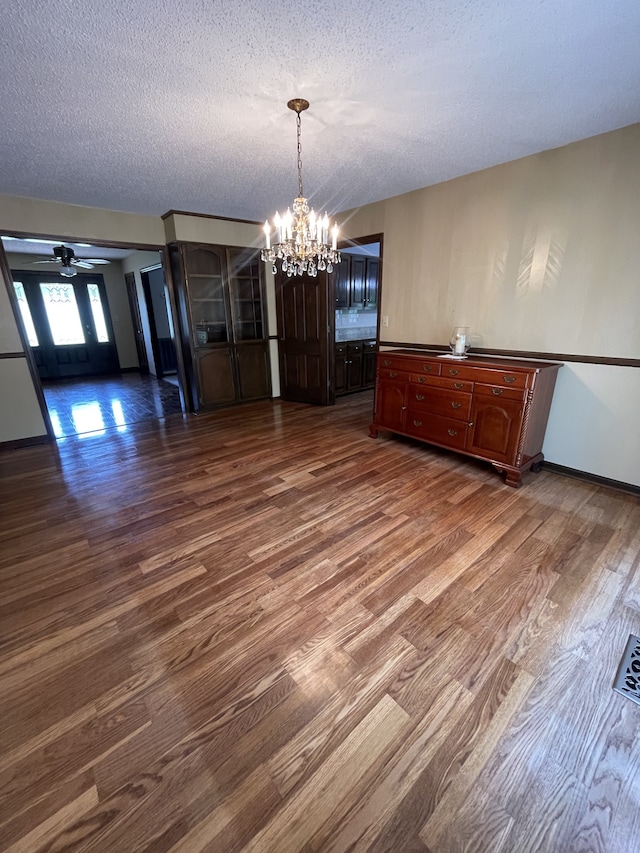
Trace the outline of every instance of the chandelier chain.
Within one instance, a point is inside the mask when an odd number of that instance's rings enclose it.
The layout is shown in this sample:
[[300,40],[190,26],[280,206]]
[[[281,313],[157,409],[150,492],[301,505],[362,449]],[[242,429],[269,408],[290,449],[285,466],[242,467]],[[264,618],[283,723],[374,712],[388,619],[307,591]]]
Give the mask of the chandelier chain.
[[302,157],[301,134],[301,116],[300,112],[297,112],[297,165],[298,175],[299,197],[304,197],[302,175]]

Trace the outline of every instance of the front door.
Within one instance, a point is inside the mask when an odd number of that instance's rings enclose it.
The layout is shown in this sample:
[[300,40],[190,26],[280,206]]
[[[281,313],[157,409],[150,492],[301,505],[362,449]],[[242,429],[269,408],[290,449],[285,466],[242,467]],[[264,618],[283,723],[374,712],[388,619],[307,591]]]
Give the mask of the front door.
[[276,299],[278,322],[279,352],[281,393],[283,399],[291,401],[326,405],[333,401],[333,393],[329,381],[329,342],[332,331],[329,314],[329,278],[326,272],[321,272],[314,278],[307,275],[287,277],[280,272],[276,279]]
[[79,274],[71,280],[54,273],[20,272],[13,273],[15,291],[38,369],[41,378],[66,378],[115,372],[120,368],[103,280],[101,274]]

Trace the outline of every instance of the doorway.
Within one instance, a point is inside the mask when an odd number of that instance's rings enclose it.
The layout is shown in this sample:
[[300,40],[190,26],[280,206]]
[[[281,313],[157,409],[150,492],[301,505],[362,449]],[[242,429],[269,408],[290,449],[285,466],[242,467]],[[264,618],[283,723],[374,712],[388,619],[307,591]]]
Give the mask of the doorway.
[[[99,435],[111,427],[123,432],[129,424],[185,413],[184,400],[176,370],[170,384],[150,371],[144,350],[137,347],[136,331],[142,329],[141,315],[146,314],[149,301],[140,281],[142,268],[156,269],[163,279],[160,251],[122,247],[99,247],[65,241],[64,245],[74,247],[73,269],[61,270],[51,249],[64,241],[2,236],[2,248],[6,251],[17,315],[33,367],[32,376],[50,425],[49,433],[59,439],[72,435]],[[134,316],[124,272],[129,273],[140,297],[139,316]],[[164,302],[168,325],[171,329],[171,306]],[[164,369],[171,372],[170,361],[165,357]]]
[[118,361],[111,318],[103,279],[100,274],[79,274],[70,280],[56,273],[15,270],[13,274],[13,285],[23,321],[41,379],[58,379],[112,373],[118,370]]

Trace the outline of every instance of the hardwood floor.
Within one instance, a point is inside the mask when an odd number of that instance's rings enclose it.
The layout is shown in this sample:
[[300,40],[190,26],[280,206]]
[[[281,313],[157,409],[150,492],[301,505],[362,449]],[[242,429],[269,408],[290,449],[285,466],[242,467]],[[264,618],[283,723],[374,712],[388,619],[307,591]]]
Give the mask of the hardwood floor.
[[0,717],[2,732],[0,849],[4,851],[185,851],[453,853],[538,853],[542,851],[630,853],[640,850],[640,707],[611,689],[630,632],[640,636],[640,500],[543,470],[517,491],[505,486],[490,467],[403,440],[367,437],[373,398],[363,394],[341,399],[333,409],[272,402],[65,441],[58,447],[38,447],[0,454]]

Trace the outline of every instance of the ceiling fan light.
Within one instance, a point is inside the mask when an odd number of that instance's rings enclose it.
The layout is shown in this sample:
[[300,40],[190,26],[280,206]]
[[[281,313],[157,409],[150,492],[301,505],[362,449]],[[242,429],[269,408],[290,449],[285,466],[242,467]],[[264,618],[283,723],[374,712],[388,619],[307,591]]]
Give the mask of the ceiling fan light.
[[69,264],[68,265],[64,265],[59,268],[60,274],[65,277],[71,277],[75,276],[77,272],[75,268]]

